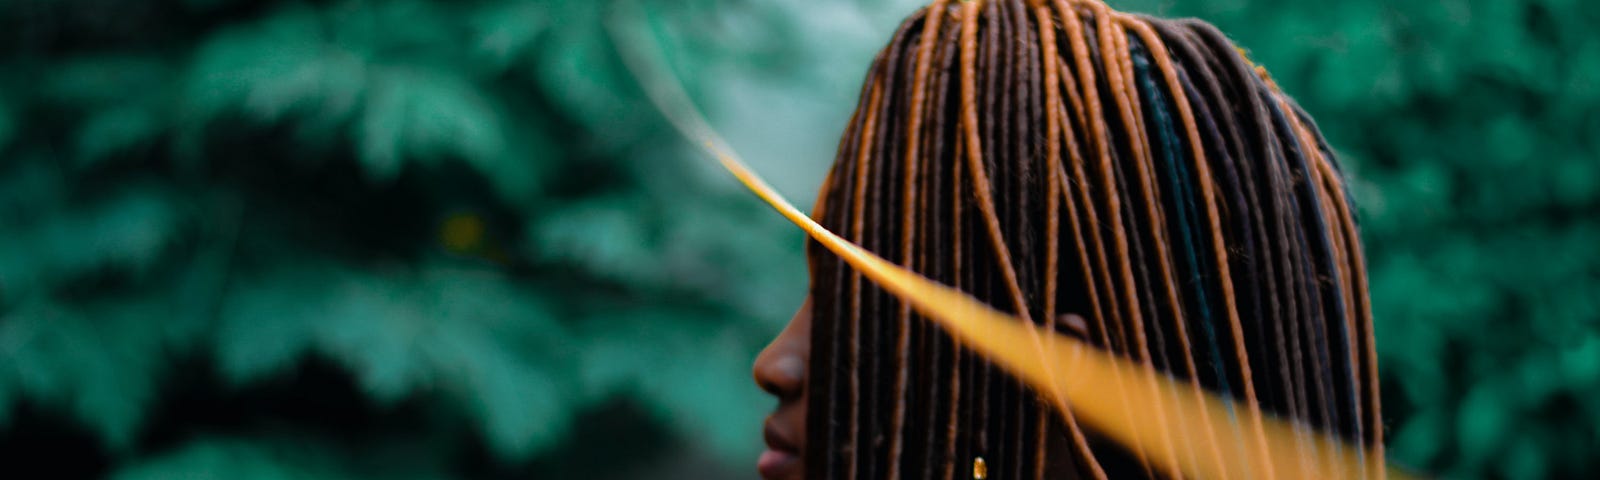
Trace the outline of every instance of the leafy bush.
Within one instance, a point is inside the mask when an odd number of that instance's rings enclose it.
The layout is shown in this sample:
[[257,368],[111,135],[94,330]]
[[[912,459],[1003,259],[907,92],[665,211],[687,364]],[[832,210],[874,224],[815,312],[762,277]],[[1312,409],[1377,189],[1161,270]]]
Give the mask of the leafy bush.
[[[760,418],[769,404],[748,379],[750,360],[804,296],[800,236],[721,177],[708,175],[644,98],[619,59],[608,27],[642,32],[651,55],[666,54],[697,94],[718,84],[811,92],[802,75],[784,82],[785,59],[815,58],[780,19],[797,5],[758,5],[728,0],[677,2],[441,1],[120,1],[0,2],[0,242],[0,455],[9,473],[52,477],[109,474],[116,478],[279,477],[391,478],[395,461],[443,476],[485,477],[527,469],[595,476],[657,461],[662,452],[744,462],[753,457]],[[629,461],[574,466],[563,460],[592,429],[653,439]],[[833,137],[847,112],[797,119],[818,138]],[[69,471],[34,453],[73,454],[92,459]],[[812,171],[827,165],[825,156],[780,159]],[[283,396],[315,398],[312,405],[278,408]],[[323,403],[345,409],[338,419],[311,407]],[[861,68],[872,40],[851,50]],[[64,451],[39,442],[66,435]],[[826,2],[847,17],[864,11]],[[831,151],[831,138],[806,154]]]

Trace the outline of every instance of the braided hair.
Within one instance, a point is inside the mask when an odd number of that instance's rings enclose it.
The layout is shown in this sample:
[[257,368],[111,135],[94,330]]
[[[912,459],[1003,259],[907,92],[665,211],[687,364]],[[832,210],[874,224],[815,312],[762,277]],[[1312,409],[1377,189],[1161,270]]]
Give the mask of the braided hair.
[[[872,252],[1035,324],[1044,325],[1194,386],[1230,399],[1234,425],[1205,425],[1221,438],[1260,443],[1264,415],[1290,420],[1300,433],[1336,437],[1368,459],[1384,456],[1376,361],[1364,262],[1348,193],[1334,155],[1309,117],[1216,28],[1196,20],[1162,20],[1119,13],[1094,0],[938,0],[905,20],[871,68],[813,215],[822,225]],[[833,479],[970,478],[975,465],[992,478],[1178,478],[1176,467],[1156,465],[1142,451],[1113,444],[1067,415],[1058,415],[1038,395],[967,349],[813,242],[810,248],[814,321],[808,395],[807,470],[812,477]],[[1174,445],[1191,462],[1224,462],[1207,445]],[[1127,421],[1167,423],[1170,411]],[[1254,472],[1258,477],[1299,477],[1295,472]]]

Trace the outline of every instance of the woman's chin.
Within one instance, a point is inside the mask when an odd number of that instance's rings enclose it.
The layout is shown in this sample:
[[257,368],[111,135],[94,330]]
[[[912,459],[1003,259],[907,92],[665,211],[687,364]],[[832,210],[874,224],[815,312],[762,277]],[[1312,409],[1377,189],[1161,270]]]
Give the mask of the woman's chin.
[[802,464],[799,457],[795,453],[768,449],[761,454],[757,462],[757,470],[765,480],[784,480],[801,478],[800,471]]

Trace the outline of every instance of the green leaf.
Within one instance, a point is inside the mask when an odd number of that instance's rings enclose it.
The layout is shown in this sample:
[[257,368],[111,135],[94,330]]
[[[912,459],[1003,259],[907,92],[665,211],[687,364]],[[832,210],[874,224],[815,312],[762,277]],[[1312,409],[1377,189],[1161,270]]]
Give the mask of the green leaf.
[[161,133],[166,126],[157,114],[145,108],[134,106],[123,106],[99,112],[93,116],[78,130],[76,146],[78,165],[85,167],[92,166],[109,156],[148,143]]
[[649,221],[643,217],[645,206],[623,198],[604,198],[591,201],[568,205],[556,209],[529,226],[530,249],[542,259],[571,262],[598,276],[619,279],[630,279],[636,282],[660,279],[661,258],[657,256]]
[[[462,160],[482,170],[485,178],[494,179],[506,162],[507,148],[502,116],[481,87],[473,83],[455,48],[454,28],[438,19],[447,13],[424,1],[353,5],[325,10],[286,8],[260,24],[232,29],[206,45],[191,69],[189,94],[199,123],[209,123],[229,112],[241,112],[264,124],[292,122],[299,138],[315,144],[348,139],[367,177],[382,184],[398,176],[408,161]],[[523,177],[517,188],[532,183],[514,169],[506,169],[514,177]]]
[[[380,181],[390,180],[399,172],[403,159],[410,157],[426,161],[447,158],[467,159],[472,165],[489,166],[501,156],[505,147],[499,115],[471,84],[459,77],[420,69],[392,68],[383,71],[375,77],[359,129],[361,158],[368,174]],[[485,169],[485,178],[493,178],[493,172]]]
[[510,205],[525,209],[533,208],[543,191],[546,174],[560,162],[564,153],[556,140],[550,137],[550,127],[541,122],[525,121],[516,123],[509,123],[503,128],[505,144],[499,155],[470,156],[465,159],[477,173],[490,183],[501,200]]
[[577,410],[569,393],[570,389],[560,377],[546,370],[520,361],[509,351],[492,345],[493,340],[480,333],[461,329],[445,329],[431,345],[430,356],[437,366],[447,387],[455,390],[455,398],[478,420],[480,429],[493,450],[503,459],[517,461],[548,449],[566,433]]
[[400,271],[366,271],[337,267],[320,269],[286,268],[240,286],[225,308],[217,339],[222,370],[235,383],[249,382],[284,372],[304,355],[315,350],[350,370],[367,394],[380,405],[389,405],[417,391],[440,392],[474,418],[496,452],[506,459],[520,459],[543,451],[561,438],[576,411],[568,378],[552,367],[559,365],[569,338],[540,300],[530,293],[513,288],[502,277],[484,272],[431,268],[419,274]]
[[91,203],[55,213],[52,217],[21,225],[0,225],[0,237],[8,238],[10,248],[0,249],[0,284],[6,287],[4,294],[11,298],[23,296],[36,291],[48,291],[60,282],[97,273],[102,267],[138,274],[146,272],[155,266],[159,256],[178,236],[184,216],[175,200],[157,184],[127,186],[120,191]]
[[538,297],[512,288],[494,275],[452,269],[428,272],[425,284],[430,291],[438,292],[431,309],[438,318],[425,342],[418,347],[438,376],[441,385],[475,416],[491,447],[504,459],[518,460],[546,450],[560,440],[569,427],[578,407],[571,376],[561,369],[573,340]]
[[339,268],[283,268],[241,284],[226,302],[217,335],[219,362],[225,377],[238,386],[287,372],[305,355],[318,350],[349,368],[367,393],[381,404],[390,404],[402,397],[428,370],[416,360],[411,344],[427,333],[422,329],[430,319],[405,300],[406,289],[382,277],[363,275]]
[[193,121],[209,123],[225,113],[241,112],[256,120],[267,123],[282,121],[295,114],[323,120],[323,124],[332,127],[355,111],[366,87],[367,63],[362,54],[324,42],[323,26],[314,10],[290,7],[277,12],[259,24],[233,27],[217,35],[201,47],[189,70],[185,97],[192,106]]
[[603,23],[602,2],[564,2],[556,16],[561,19],[552,30],[553,39],[540,51],[534,73],[548,100],[560,108],[562,114],[584,127],[584,137],[578,142],[610,153],[633,145],[653,131],[664,126],[634,85],[632,78],[624,69]]
[[490,2],[470,16],[470,20],[477,52],[487,58],[489,63],[499,70],[508,68],[528,51],[539,38],[554,24],[550,4],[531,1]]
[[321,279],[327,274],[323,269],[304,268],[277,272],[259,277],[242,279],[229,291],[220,311],[214,346],[219,369],[224,379],[235,386],[249,384],[271,376],[287,372],[302,356],[310,351],[315,340],[316,323],[321,317],[325,293]]
[[140,305],[150,298],[141,298],[131,302],[96,305],[92,308],[82,309],[39,303],[28,304],[0,317],[0,363],[13,366],[11,381],[21,395],[80,419],[114,449],[123,449],[129,446],[155,393],[158,369],[162,364],[162,339],[159,331],[147,327],[168,312],[159,305]]

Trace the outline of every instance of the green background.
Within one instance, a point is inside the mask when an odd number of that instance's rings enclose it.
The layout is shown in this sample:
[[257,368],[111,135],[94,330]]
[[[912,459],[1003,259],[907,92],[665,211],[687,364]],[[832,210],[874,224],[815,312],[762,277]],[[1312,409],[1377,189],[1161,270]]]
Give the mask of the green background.
[[[730,141],[790,198],[809,204],[873,53],[915,2],[828,0],[394,0],[0,0],[0,477],[149,479],[406,478],[751,478],[761,416],[774,404],[749,382],[748,363],[796,307],[806,288],[800,234],[743,192],[671,131],[621,61],[618,48],[664,59]],[[1208,19],[1229,33],[1316,117],[1351,171],[1370,261],[1392,457],[1410,468],[1454,478],[1591,478],[1600,472],[1600,139],[1600,5],[1589,0],[1471,1],[1110,1],[1121,10]]]

